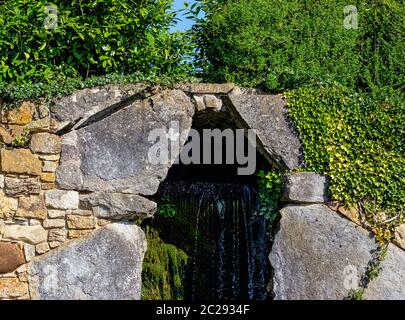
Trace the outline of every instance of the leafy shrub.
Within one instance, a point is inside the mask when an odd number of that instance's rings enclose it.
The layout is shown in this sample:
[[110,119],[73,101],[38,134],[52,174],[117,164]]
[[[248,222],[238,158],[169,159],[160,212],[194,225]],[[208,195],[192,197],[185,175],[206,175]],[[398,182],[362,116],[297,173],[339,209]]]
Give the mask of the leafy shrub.
[[332,198],[348,204],[363,203],[366,207],[369,220],[374,220],[372,215],[381,210],[386,211],[387,217],[398,223],[404,218],[405,198],[405,104],[374,100],[370,95],[360,94],[354,94],[346,88],[340,85],[317,87],[304,87],[288,91],[286,95],[290,104],[290,114],[299,131],[302,140],[307,170],[329,175],[331,179],[330,190]]
[[[349,3],[345,0],[320,1],[316,0],[199,0],[197,5],[191,8],[191,14],[195,16],[202,8],[207,15],[203,18],[196,18],[197,23],[194,29],[198,52],[199,65],[208,81],[224,82],[228,81],[247,86],[260,87],[277,91],[318,82],[328,83],[336,81],[351,88],[362,89],[375,89],[379,87],[390,87],[398,90],[404,87],[404,60],[403,49],[405,34],[403,19],[405,15],[405,8],[401,0],[354,0]],[[345,17],[343,10],[348,4],[355,5],[358,11],[358,29],[345,29],[343,25]]]
[[175,14],[170,9],[173,0],[101,0],[87,1],[75,0],[67,1],[57,0],[53,2],[57,9],[57,27],[53,29],[45,28],[43,23],[53,17],[45,9],[50,2],[46,0],[7,0],[0,3],[0,82],[57,82],[68,78],[87,77],[91,75],[101,75],[111,72],[127,74],[137,72],[145,74],[163,74],[170,75],[186,73],[189,67],[185,61],[188,50],[188,38],[178,32],[170,33],[169,28],[175,21]]

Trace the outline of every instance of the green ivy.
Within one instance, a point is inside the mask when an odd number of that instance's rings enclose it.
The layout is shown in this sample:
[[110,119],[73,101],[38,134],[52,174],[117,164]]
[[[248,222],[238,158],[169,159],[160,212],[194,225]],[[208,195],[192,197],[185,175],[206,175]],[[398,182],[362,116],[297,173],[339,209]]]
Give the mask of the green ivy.
[[283,173],[276,171],[272,171],[266,172],[261,169],[258,173],[258,181],[260,204],[260,214],[264,215],[269,221],[270,225],[277,219],[278,215],[278,210],[280,206],[282,193],[283,177]]
[[[363,208],[367,219],[372,225],[376,225],[376,215],[381,211],[385,212],[386,220],[392,226],[403,221],[405,204],[405,110],[402,96],[392,96],[386,99],[364,94],[357,94],[338,84],[328,86],[309,86],[285,92],[290,104],[289,109],[290,115],[298,130],[302,141],[307,170],[327,175],[331,178],[330,185],[330,191],[332,198],[348,205],[360,204]],[[384,227],[384,221],[380,222],[378,227]]]
[[19,101],[27,99],[35,99],[44,98],[48,100],[57,97],[66,96],[72,94],[75,90],[106,85],[135,83],[144,82],[152,84],[159,84],[168,86],[180,82],[197,82],[198,79],[182,75],[174,76],[169,76],[165,75],[159,76],[152,74],[135,73],[126,75],[117,73],[111,73],[101,76],[92,76],[86,79],[78,78],[70,78],[60,82],[56,81],[52,81],[48,83],[43,82],[33,83],[13,84],[0,82],[0,97],[5,100],[10,101]]

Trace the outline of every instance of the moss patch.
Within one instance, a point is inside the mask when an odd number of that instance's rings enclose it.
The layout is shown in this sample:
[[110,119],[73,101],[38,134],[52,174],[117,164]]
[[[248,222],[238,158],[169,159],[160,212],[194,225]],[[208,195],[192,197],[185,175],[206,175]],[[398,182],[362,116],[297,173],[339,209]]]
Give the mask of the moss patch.
[[180,300],[184,299],[184,282],[183,284],[188,258],[185,252],[170,244],[165,243],[160,239],[158,231],[146,225],[145,232],[148,244],[148,247],[143,264],[142,281],[143,281],[142,294],[142,300]]

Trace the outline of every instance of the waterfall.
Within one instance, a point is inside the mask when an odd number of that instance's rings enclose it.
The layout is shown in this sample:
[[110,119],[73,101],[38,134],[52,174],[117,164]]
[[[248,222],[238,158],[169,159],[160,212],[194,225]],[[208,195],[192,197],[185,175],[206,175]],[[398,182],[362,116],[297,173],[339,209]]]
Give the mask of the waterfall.
[[188,182],[177,182],[161,184],[160,194],[170,198],[172,204],[176,205],[176,214],[174,218],[168,219],[161,218],[160,225],[165,240],[178,246],[190,256],[189,267],[185,281],[187,299],[222,299],[226,300],[243,299],[267,299],[266,289],[269,278],[268,249],[270,245],[265,218],[259,214],[260,205],[256,186],[243,184]]

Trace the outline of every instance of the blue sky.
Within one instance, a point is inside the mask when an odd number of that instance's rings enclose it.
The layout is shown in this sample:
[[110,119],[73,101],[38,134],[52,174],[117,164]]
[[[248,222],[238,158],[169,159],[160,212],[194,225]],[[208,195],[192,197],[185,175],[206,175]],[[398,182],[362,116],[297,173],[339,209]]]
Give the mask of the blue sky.
[[[179,18],[183,19],[175,26],[174,30],[178,30],[182,31],[185,30],[190,29],[193,23],[192,21],[178,15],[178,19]],[[176,10],[183,9],[185,0],[175,0],[174,3],[174,9]],[[192,0],[188,0],[189,5],[193,4],[196,1]]]

